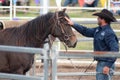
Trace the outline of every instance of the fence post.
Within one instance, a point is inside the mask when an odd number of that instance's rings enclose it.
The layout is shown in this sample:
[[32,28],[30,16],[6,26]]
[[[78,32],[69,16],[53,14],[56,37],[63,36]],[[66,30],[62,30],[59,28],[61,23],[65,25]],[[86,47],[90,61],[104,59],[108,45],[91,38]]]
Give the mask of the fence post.
[[52,59],[52,80],[57,80],[57,62],[58,52],[58,48],[57,47],[53,47],[52,52],[52,57],[51,55]]
[[58,10],[61,10],[61,4],[62,0],[56,0],[56,3]]
[[43,70],[44,74],[44,80],[48,80],[49,75],[48,66],[49,68],[48,62],[49,64],[48,59],[48,45],[46,43],[44,46],[45,51],[46,50],[43,55],[44,55],[44,72]]
[[10,0],[10,9],[9,7],[10,15],[10,20],[12,20],[12,4],[13,4],[12,0]]
[[40,6],[43,8],[40,8],[40,15],[45,14],[48,12],[49,2],[49,0],[40,0]]
[[16,7],[16,1],[14,1],[13,8],[13,18],[16,18],[16,12],[17,14]]

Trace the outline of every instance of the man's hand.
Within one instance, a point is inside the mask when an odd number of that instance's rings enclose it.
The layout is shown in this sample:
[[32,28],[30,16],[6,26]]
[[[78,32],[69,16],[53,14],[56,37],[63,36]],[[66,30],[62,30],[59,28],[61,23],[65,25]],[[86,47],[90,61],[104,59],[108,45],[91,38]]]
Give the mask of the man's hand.
[[71,20],[66,17],[65,18],[68,22],[69,25],[73,26],[74,24]]
[[103,68],[103,74],[109,74],[110,68],[106,66]]

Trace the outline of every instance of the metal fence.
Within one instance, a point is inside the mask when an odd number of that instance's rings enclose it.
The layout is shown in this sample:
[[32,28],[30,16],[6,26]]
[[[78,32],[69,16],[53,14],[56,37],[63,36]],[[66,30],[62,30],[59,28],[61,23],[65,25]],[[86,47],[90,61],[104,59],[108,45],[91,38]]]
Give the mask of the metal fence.
[[20,80],[48,80],[48,54],[46,48],[47,50],[46,46],[44,49],[40,48],[36,48],[24,47],[10,46],[8,46],[0,45],[0,51],[16,52],[28,53],[31,54],[42,54],[43,55],[44,63],[44,69],[43,73],[44,71],[44,76],[38,77],[33,76],[32,78],[32,76],[28,76],[18,75],[12,74],[0,73],[0,78],[6,78]]
[[[68,76],[66,77],[73,76],[94,76],[98,73],[91,71],[93,72],[76,72],[78,71],[74,72],[57,72],[57,68],[58,69],[56,65],[57,65],[57,60],[60,59],[85,59],[83,58],[87,59],[88,58],[99,57],[97,56],[102,57],[115,57],[120,58],[120,52],[104,52],[101,54],[97,54],[94,52],[90,52],[82,51],[84,52],[80,51],[66,51],[68,52],[64,51],[60,51],[59,54],[56,54],[56,59],[52,62],[54,63],[53,68],[54,72],[54,76],[56,76],[56,78],[52,80],[57,80],[58,75],[59,76],[64,76],[62,77]],[[120,76],[120,72],[115,72],[114,76],[115,75],[116,75]],[[87,80],[89,79],[87,78],[83,80]],[[90,79],[88,80],[93,80],[94,79]],[[79,79],[75,79],[73,80],[77,80]]]
[[[118,52],[105,52],[102,54],[95,54],[95,52],[89,52],[83,51],[85,52],[78,51],[80,52],[72,51],[73,52],[68,51],[67,53],[64,51],[60,51],[60,53],[57,49],[59,48],[55,47],[57,48],[52,48],[52,51],[49,58],[47,55],[48,55],[44,49],[34,48],[23,47],[9,46],[5,46],[1,45],[0,47],[0,51],[8,51],[17,52],[15,51],[20,52],[25,52],[33,54],[34,53],[38,53],[42,52],[44,53],[43,56],[44,54],[43,60],[44,58],[44,76],[40,77],[34,77],[36,76],[32,77],[28,76],[16,75],[10,74],[0,73],[0,78],[7,78],[21,80],[21,79],[24,80],[48,80],[49,73],[48,70],[49,72],[48,67],[48,59],[51,59],[52,63],[52,72],[51,76],[52,76],[51,80],[57,80],[57,76],[81,76],[79,75],[85,76],[90,75],[94,75],[97,73],[93,72],[86,72],[88,73],[81,72],[61,73],[57,73],[57,60],[60,59],[74,59],[87,58],[91,58],[99,56],[100,57],[115,57],[120,58],[120,53]],[[115,72],[115,75],[120,75],[120,73],[119,72]],[[105,53],[107,54],[104,54]]]

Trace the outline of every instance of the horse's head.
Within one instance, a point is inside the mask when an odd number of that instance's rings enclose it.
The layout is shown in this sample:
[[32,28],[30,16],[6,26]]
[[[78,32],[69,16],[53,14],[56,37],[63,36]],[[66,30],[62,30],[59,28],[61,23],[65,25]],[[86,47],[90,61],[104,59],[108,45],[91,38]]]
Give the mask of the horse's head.
[[59,11],[54,13],[52,17],[53,21],[52,19],[53,22],[51,22],[55,25],[53,27],[52,25],[51,33],[54,37],[58,37],[60,41],[64,42],[68,47],[75,47],[77,42],[77,39],[75,35],[72,30],[71,26],[69,25],[68,24],[68,23],[64,17],[65,17],[65,16],[69,18],[69,16],[65,13],[66,9],[63,9],[63,11]]

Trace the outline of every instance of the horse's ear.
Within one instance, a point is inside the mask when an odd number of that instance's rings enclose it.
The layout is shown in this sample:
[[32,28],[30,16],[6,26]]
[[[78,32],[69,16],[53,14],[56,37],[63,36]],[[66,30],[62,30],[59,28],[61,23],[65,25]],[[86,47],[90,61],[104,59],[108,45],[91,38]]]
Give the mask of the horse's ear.
[[65,13],[67,9],[65,7],[63,10],[63,13]]

